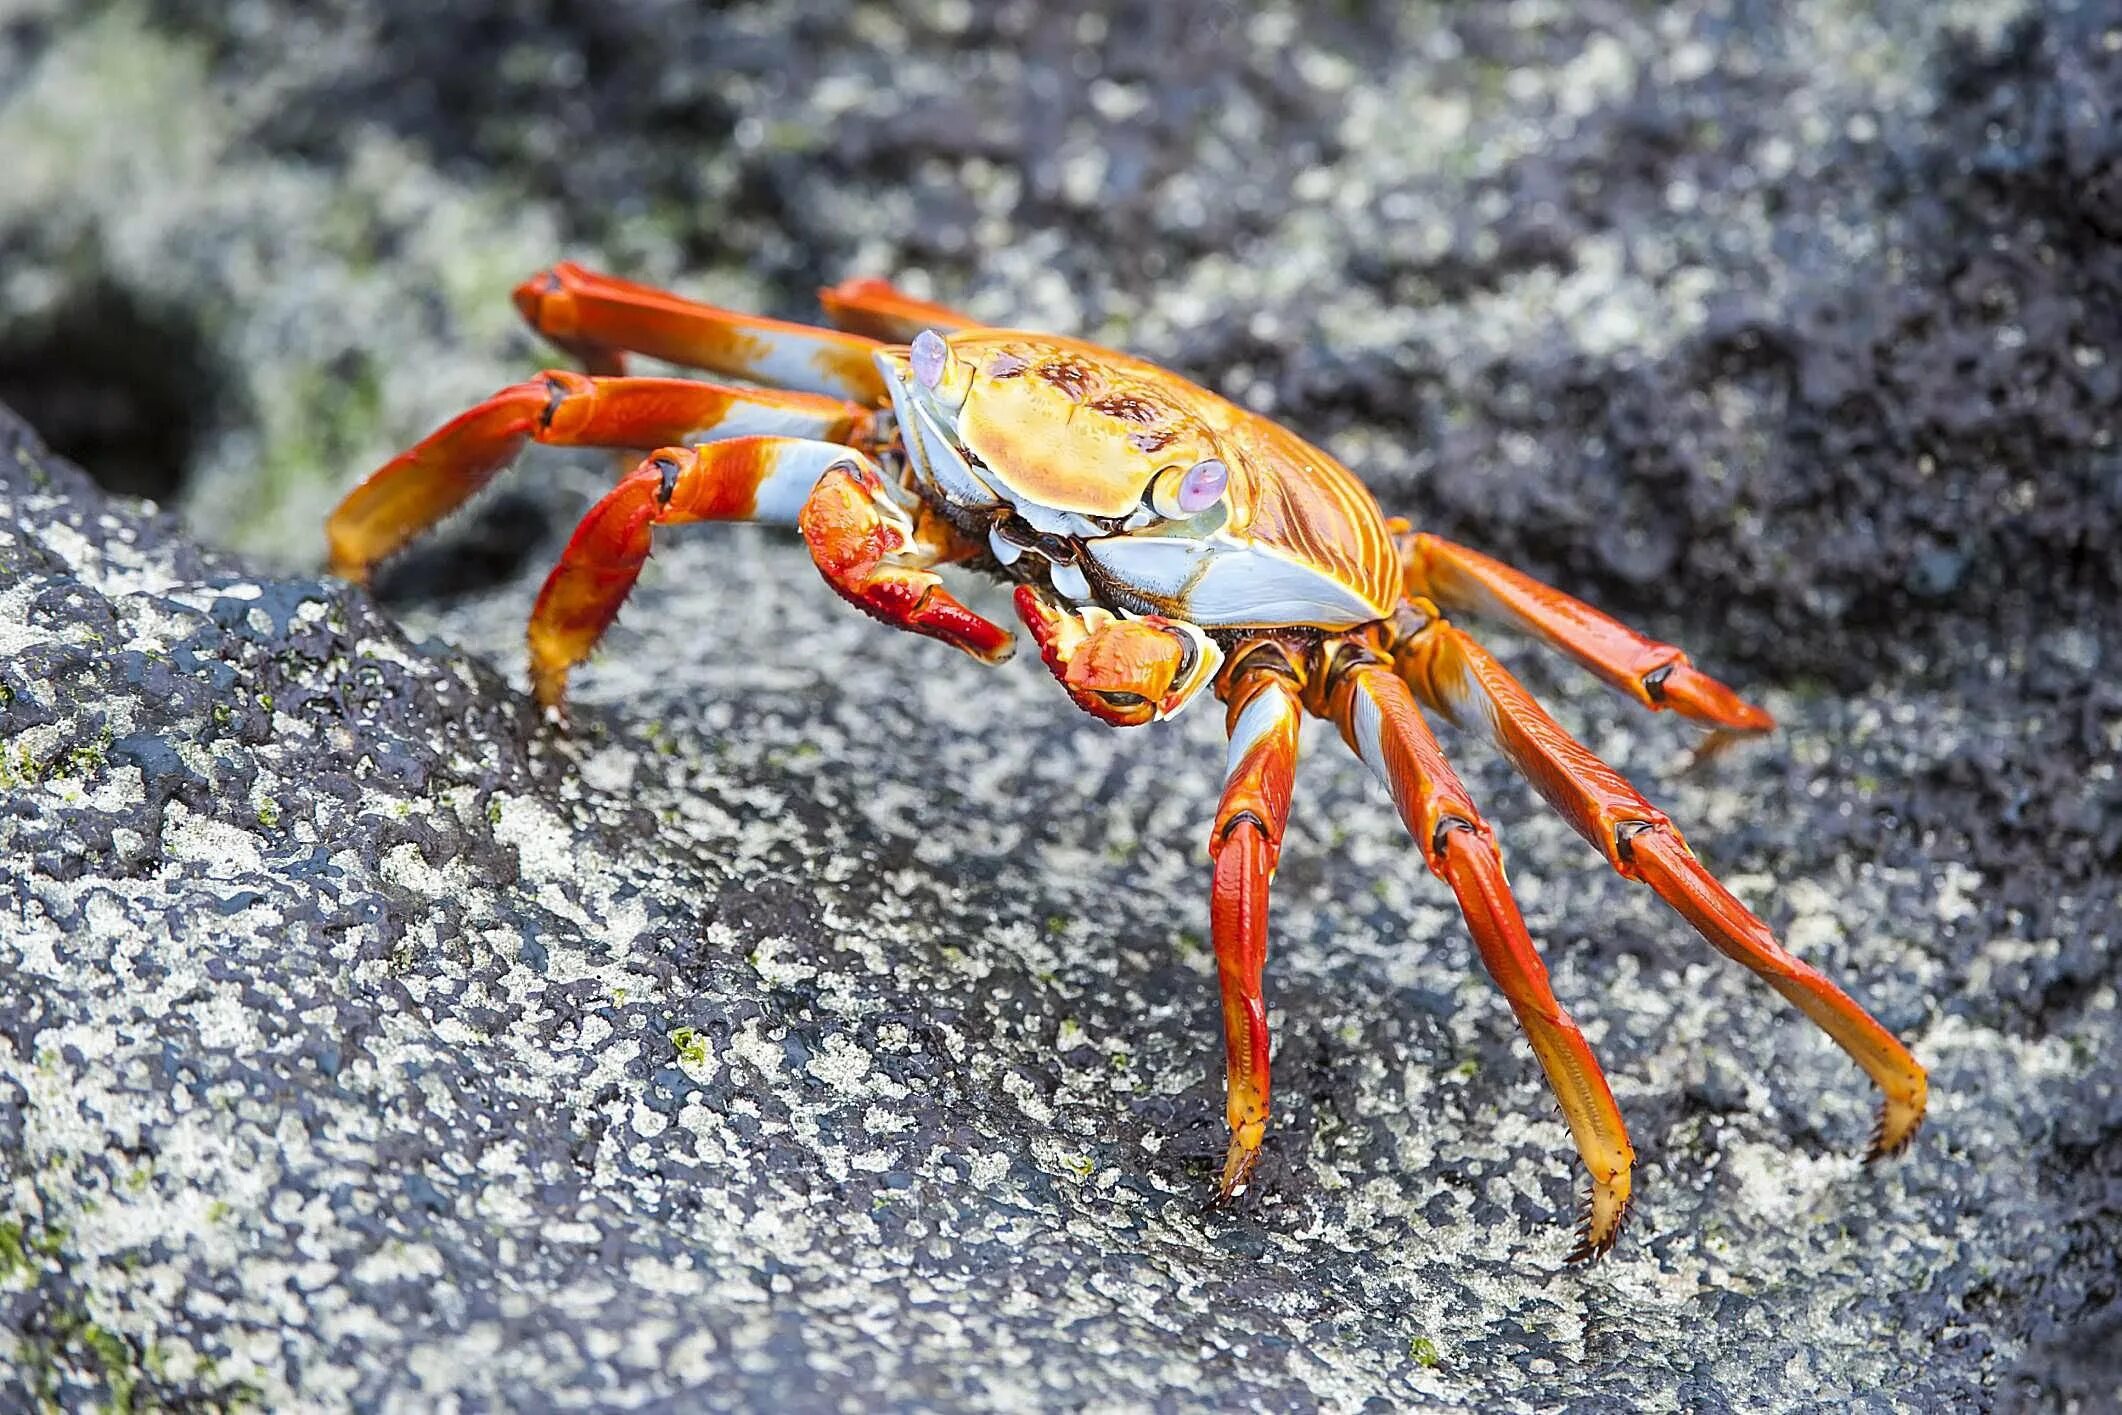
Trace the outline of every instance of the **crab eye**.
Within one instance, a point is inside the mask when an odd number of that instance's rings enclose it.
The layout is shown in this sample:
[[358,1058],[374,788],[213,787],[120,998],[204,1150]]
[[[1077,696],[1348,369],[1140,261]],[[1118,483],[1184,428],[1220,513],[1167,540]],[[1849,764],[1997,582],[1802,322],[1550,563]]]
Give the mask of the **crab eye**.
[[1186,515],[1197,514],[1216,504],[1222,497],[1228,485],[1228,469],[1222,460],[1211,458],[1196,463],[1183,474],[1176,489],[1175,501],[1179,510]]
[[923,329],[913,340],[910,347],[910,362],[914,375],[922,385],[932,391],[939,386],[948,358],[948,348],[942,336],[932,329]]
[[1228,485],[1228,468],[1220,459],[1208,458],[1186,467],[1166,467],[1152,485],[1148,503],[1155,514],[1167,520],[1187,519],[1206,511],[1220,501]]

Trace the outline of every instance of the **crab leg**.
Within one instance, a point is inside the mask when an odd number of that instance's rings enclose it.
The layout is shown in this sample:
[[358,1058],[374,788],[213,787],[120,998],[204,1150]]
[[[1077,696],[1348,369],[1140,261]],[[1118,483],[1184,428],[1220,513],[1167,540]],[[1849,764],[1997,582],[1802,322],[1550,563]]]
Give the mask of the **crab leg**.
[[520,284],[513,294],[520,313],[537,331],[599,372],[620,372],[626,351],[755,382],[851,399],[872,406],[882,404],[886,391],[872,358],[880,342],[857,334],[743,314],[688,300],[675,294],[561,263]]
[[595,378],[555,369],[501,391],[447,423],[370,475],[343,499],[327,522],[333,573],[354,581],[364,581],[373,566],[461,505],[515,459],[528,443],[640,450],[696,439],[773,433],[842,442],[867,424],[867,412],[853,403],[812,394],[731,388],[691,380],[652,378]]
[[1395,645],[1396,666],[1421,699],[1461,728],[1487,735],[1568,822],[1600,851],[1622,876],[1647,884],[1719,950],[1754,971],[1832,1037],[1868,1073],[1885,1097],[1868,1157],[1875,1159],[1904,1149],[1920,1124],[1927,1100],[1927,1073],[1898,1040],[1829,979],[1781,947],[1768,927],[1733,896],[1693,855],[1665,815],[1646,801],[1622,776],[1571,737],[1504,668],[1473,640],[1444,619],[1434,619]]
[[1370,659],[1349,667],[1331,689],[1324,713],[1387,788],[1431,870],[1451,887],[1487,970],[1506,997],[1553,1089],[1591,1179],[1589,1202],[1572,1263],[1599,1256],[1612,1247],[1630,1207],[1633,1150],[1604,1074],[1582,1033],[1554,995],[1543,963],[1530,938],[1507,884],[1492,833],[1449,766],[1405,683],[1382,664]]
[[1721,682],[1692,668],[1684,651],[1642,635],[1588,605],[1477,551],[1426,533],[1406,534],[1405,523],[1396,522],[1408,596],[1430,599],[1447,609],[1497,618],[1549,644],[1642,705],[1654,711],[1669,708],[1694,721],[1731,734],[1772,730],[1775,721],[1765,710],[1745,702]]
[[1243,1189],[1257,1161],[1270,1113],[1270,1039],[1261,982],[1268,936],[1268,897],[1284,834],[1299,743],[1300,702],[1289,676],[1278,668],[1262,667],[1238,671],[1227,687],[1229,745],[1225,783],[1209,845],[1213,866],[1211,923],[1221,991],[1226,1048],[1227,1117],[1231,1136],[1219,1194],[1226,1202]]
[[976,326],[974,318],[944,306],[904,294],[884,279],[858,277],[819,291],[819,300],[833,327],[893,343],[910,343],[924,328],[946,333]]
[[749,521],[794,524],[807,497],[832,465],[861,455],[833,442],[757,436],[714,442],[695,447],[669,446],[649,456],[586,513],[541,589],[528,628],[533,685],[540,704],[559,706],[570,669],[586,657],[617,615],[649,555],[654,527],[701,521]]

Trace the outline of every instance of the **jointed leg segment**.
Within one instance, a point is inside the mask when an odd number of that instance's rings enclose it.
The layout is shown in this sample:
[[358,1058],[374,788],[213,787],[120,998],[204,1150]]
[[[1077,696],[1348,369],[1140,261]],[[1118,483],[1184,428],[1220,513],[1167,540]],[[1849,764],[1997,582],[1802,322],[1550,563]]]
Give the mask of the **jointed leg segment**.
[[[445,425],[364,480],[337,508],[328,525],[334,572],[354,580],[475,494],[530,443],[646,451],[661,446],[590,509],[545,583],[529,626],[533,684],[542,704],[559,705],[568,675],[613,621],[647,558],[653,527],[702,520],[799,521],[824,577],[844,596],[883,621],[945,640],[992,663],[1009,656],[1011,635],[956,602],[928,567],[963,554],[949,531],[900,506],[869,460],[872,414],[884,391],[871,358],[880,344],[867,336],[742,315],[563,263],[523,283],[515,296],[527,321],[601,377],[556,369],[504,390]],[[851,282],[827,294],[838,322],[882,327],[914,319],[954,327],[964,318],[875,282]],[[691,380],[622,376],[628,352],[783,386],[739,389]],[[677,444],[712,438],[722,440],[697,448]]]
[[1431,870],[1452,888],[1485,966],[1507,998],[1554,1091],[1591,1178],[1589,1203],[1572,1262],[1599,1256],[1613,1246],[1630,1206],[1633,1154],[1624,1123],[1600,1067],[1582,1033],[1556,998],[1509,889],[1492,833],[1447,762],[1404,683],[1386,667],[1354,647],[1347,652],[1364,656],[1340,673],[1316,708],[1336,723],[1346,741],[1385,784]]
[[1294,678],[1279,655],[1270,650],[1231,673],[1222,690],[1228,704],[1229,748],[1225,782],[1209,844],[1213,867],[1211,925],[1220,983],[1226,1046],[1227,1117],[1232,1136],[1218,1192],[1227,1201],[1243,1188],[1256,1164],[1270,1112],[1270,1039],[1261,982],[1268,937],[1268,899],[1287,820],[1301,725],[1301,706]]
[[974,326],[974,319],[956,310],[904,294],[887,281],[875,278],[856,278],[819,291],[820,302],[832,324],[839,329],[893,343],[909,343],[924,329],[950,332]]
[[554,369],[504,390],[451,421],[371,474],[344,499],[327,522],[334,574],[362,582],[373,566],[468,500],[531,444],[643,451],[703,437],[775,433],[841,442],[857,435],[868,423],[867,410],[840,399],[774,390],[735,389],[692,380],[651,378],[594,378]]
[[1683,716],[1729,734],[1769,731],[1775,723],[1766,711],[1747,703],[1720,682],[1692,668],[1685,652],[1640,634],[1603,613],[1488,556],[1433,535],[1406,531],[1405,522],[1394,522],[1409,597],[1426,598],[1450,611],[1464,611],[1498,618],[1550,644],[1647,708],[1675,710]]
[[881,343],[861,335],[743,314],[696,302],[662,290],[561,263],[524,282],[514,293],[518,309],[536,330],[598,372],[619,373],[627,351],[729,376],[879,405],[885,392],[872,358]]
[[1870,1153],[1874,1158],[1904,1149],[1921,1121],[1927,1097],[1926,1073],[1900,1042],[1825,976],[1782,948],[1766,925],[1734,897],[1694,856],[1667,818],[1614,770],[1572,738],[1492,656],[1448,621],[1411,614],[1400,620],[1394,664],[1422,701],[1464,729],[1489,737],[1575,829],[1603,853],[1620,874],[1647,884],[1721,951],[1760,975],[1832,1037],[1879,1084],[1885,1099]]
[[1012,645],[1008,631],[972,613],[948,592],[929,566],[948,558],[952,547],[924,533],[888,494],[881,476],[865,456],[837,444],[789,438],[754,437],[659,451],[621,481],[586,514],[539,596],[529,628],[533,683],[542,705],[559,705],[570,669],[585,658],[614,619],[648,558],[654,527],[700,521],[744,520],[800,526],[821,574],[843,597],[887,624],[944,640],[990,663],[1008,658]]
[[533,685],[540,704],[553,708],[561,703],[569,670],[584,659],[614,619],[648,559],[654,527],[704,521],[795,522],[808,494],[831,465],[860,455],[839,444],[790,438],[750,437],[656,451],[587,512],[541,590],[528,629]]

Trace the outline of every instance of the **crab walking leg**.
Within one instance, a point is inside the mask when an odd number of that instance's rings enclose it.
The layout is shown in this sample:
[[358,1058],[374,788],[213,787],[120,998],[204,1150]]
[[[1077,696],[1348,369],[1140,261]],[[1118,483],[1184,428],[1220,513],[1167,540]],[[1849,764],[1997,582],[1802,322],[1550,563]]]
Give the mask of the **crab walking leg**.
[[1213,868],[1211,923],[1220,986],[1226,1047],[1227,1116],[1231,1138],[1220,1183],[1220,1197],[1227,1201],[1243,1189],[1256,1164],[1270,1114],[1270,1039],[1261,982],[1268,937],[1268,902],[1289,809],[1301,722],[1299,697],[1287,674],[1272,668],[1237,673],[1227,690],[1229,745],[1225,782],[1209,845]]
[[917,504],[911,512],[896,499],[873,464],[842,450],[838,461],[823,474],[800,510],[799,524],[814,561],[830,586],[845,599],[882,623],[944,641],[991,665],[1006,661],[1015,650],[1011,632],[973,612],[948,591],[930,567],[971,553],[942,522],[929,518]]
[[1426,533],[1410,534],[1396,521],[1408,596],[1433,600],[1446,609],[1497,618],[1545,642],[1652,711],[1672,709],[1684,717],[1725,732],[1750,733],[1772,730],[1775,721],[1765,710],[1745,702],[1723,683],[1693,668],[1684,651],[1642,635],[1588,605],[1477,551]]
[[1045,664],[1080,708],[1112,726],[1133,726],[1172,718],[1212,683],[1223,662],[1222,650],[1196,625],[1154,615],[1126,618],[1097,607],[1074,610],[1035,586],[1020,583],[1013,596],[1017,613],[1040,648]]
[[1549,1081],[1591,1179],[1588,1207],[1571,1263],[1605,1254],[1614,1244],[1630,1207],[1633,1151],[1605,1076],[1581,1031],[1553,994],[1546,969],[1526,930],[1506,882],[1494,836],[1451,769],[1406,686],[1391,670],[1374,661],[1353,665],[1333,687],[1326,711],[1350,745],[1386,786],[1431,870],[1451,887],[1486,968],[1505,995]]
[[533,684],[539,703],[552,708],[561,705],[569,671],[586,657],[615,618],[649,556],[654,527],[702,521],[754,521],[783,525],[795,522],[806,497],[833,463],[858,455],[835,443],[757,435],[691,447],[671,446],[651,454],[586,513],[540,592],[528,629]]
[[819,301],[833,327],[893,343],[910,343],[922,330],[931,329],[944,334],[976,326],[977,321],[961,312],[902,293],[884,279],[859,277],[819,291]]
[[881,342],[860,335],[734,312],[562,262],[520,284],[513,295],[521,315],[541,334],[601,372],[618,372],[627,352],[761,383],[856,400],[866,405],[882,404],[886,390],[872,359]]
[[692,380],[652,378],[595,378],[555,369],[501,391],[446,424],[375,471],[345,497],[327,521],[333,573],[351,580],[364,581],[372,567],[464,503],[520,454],[527,444],[638,450],[703,438],[775,434],[842,442],[857,434],[870,420],[865,409],[843,400],[803,393],[730,388]]
[[1885,1096],[1869,1158],[1897,1153],[1909,1143],[1921,1122],[1927,1099],[1926,1071],[1897,1039],[1829,979],[1781,947],[1768,927],[1732,895],[1694,856],[1666,816],[1646,801],[1621,775],[1571,737],[1495,659],[1453,624],[1437,618],[1404,638],[1395,648],[1396,666],[1421,699],[1459,726],[1488,736],[1568,822],[1600,851],[1621,875],[1648,885],[1719,950],[1754,971],[1833,1038],[1873,1079]]

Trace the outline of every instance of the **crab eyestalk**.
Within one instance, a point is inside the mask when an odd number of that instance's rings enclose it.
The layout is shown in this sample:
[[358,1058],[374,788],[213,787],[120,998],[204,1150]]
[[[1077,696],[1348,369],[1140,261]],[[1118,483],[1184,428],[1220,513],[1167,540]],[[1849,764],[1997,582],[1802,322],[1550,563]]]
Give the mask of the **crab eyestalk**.
[[908,355],[909,365],[916,382],[928,397],[944,407],[955,409],[963,406],[970,392],[973,372],[969,364],[954,353],[946,338],[933,329],[924,329],[910,342]]

